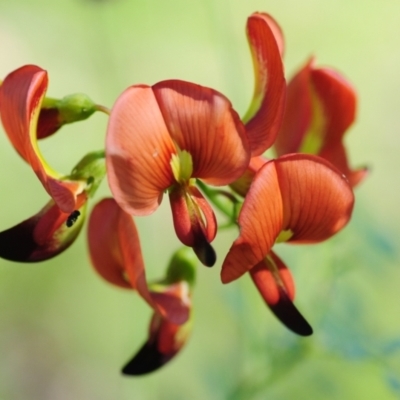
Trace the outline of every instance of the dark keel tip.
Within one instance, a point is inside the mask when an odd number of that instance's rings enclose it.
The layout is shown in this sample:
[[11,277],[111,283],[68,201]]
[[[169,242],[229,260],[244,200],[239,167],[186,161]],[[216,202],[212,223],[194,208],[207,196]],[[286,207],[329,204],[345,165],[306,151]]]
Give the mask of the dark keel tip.
[[161,367],[170,360],[172,356],[161,353],[158,349],[157,342],[153,340],[153,343],[146,342],[139,351],[121,370],[122,374],[132,376],[138,376],[146,374],[153,372]]
[[194,244],[193,249],[196,255],[202,264],[208,267],[213,267],[216,261],[216,253],[215,251],[208,241],[203,237],[202,240],[199,240]]
[[289,329],[293,332],[301,336],[308,336],[312,335],[313,331],[312,327],[298,310],[292,302],[287,296],[284,292],[280,292],[280,300],[273,306],[269,305],[271,310],[280,321]]
[[37,250],[38,246],[34,239],[33,234],[35,226],[35,223],[30,220],[28,220],[4,231],[0,232],[0,257],[11,261],[24,262],[32,261],[31,258],[32,254]]

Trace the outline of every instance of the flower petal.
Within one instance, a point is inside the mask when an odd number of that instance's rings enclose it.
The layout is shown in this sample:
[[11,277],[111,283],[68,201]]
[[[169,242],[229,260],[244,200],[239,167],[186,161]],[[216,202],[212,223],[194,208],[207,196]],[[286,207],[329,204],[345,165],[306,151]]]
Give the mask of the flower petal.
[[274,143],[283,116],[286,88],[283,65],[281,57],[281,50],[283,53],[283,38],[279,26],[273,18],[267,14],[259,13],[254,13],[248,18],[247,27],[247,34],[253,59],[255,78],[255,87],[252,101],[248,111],[243,119],[246,125],[246,129],[249,139],[252,156],[260,155]]
[[312,328],[293,304],[294,294],[294,283],[290,272],[282,261],[275,253],[271,252],[266,258],[249,271],[253,281],[259,292],[269,307],[275,315],[287,328],[300,335],[307,336],[312,334]]
[[229,185],[232,190],[243,197],[245,197],[248,191],[256,173],[268,160],[268,159],[262,156],[251,157],[251,159],[248,167],[244,173],[240,178],[233,182]]
[[150,291],[147,285],[144,266],[137,229],[132,218],[119,207],[114,199],[109,198],[101,200],[93,210],[89,222],[88,237],[89,249],[93,266],[104,279],[117,286],[136,289],[140,295],[153,309],[171,322],[180,324],[185,321],[188,315],[187,311],[188,305],[181,301],[181,291],[171,290],[162,293]]
[[186,342],[191,331],[192,324],[191,320],[183,325],[176,325],[164,319],[157,314],[154,314],[150,323],[149,336],[148,340],[128,363],[122,369],[122,374],[136,376],[153,372],[161,367],[171,360],[181,349]]
[[180,241],[187,246],[192,247],[195,253],[203,264],[210,267],[214,265],[216,261],[216,253],[210,244],[214,239],[216,234],[217,224],[215,215],[211,207],[200,192],[195,186],[188,186],[184,187],[176,185],[170,189],[169,194],[174,226],[177,235]]
[[61,179],[61,175],[53,170],[44,160],[37,145],[36,128],[42,102],[46,92],[48,83],[47,72],[35,65],[26,65],[9,74],[3,82],[0,92],[0,102],[2,106],[1,117],[4,128],[11,142],[20,155],[29,163],[47,191],[63,212],[70,213],[77,208],[77,196],[84,190],[85,182],[74,182]]
[[338,143],[338,144],[330,148],[326,148],[321,151],[319,155],[329,161],[345,174],[350,184],[353,188],[357,185],[367,176],[369,171],[367,167],[360,168],[356,169],[350,169],[346,152],[345,148],[342,143]]
[[[285,110],[283,121],[275,142],[274,147],[278,156],[290,153],[298,152],[308,129],[312,125],[313,111],[312,95],[310,81],[310,77],[313,59],[311,59],[290,81],[287,86],[287,92]],[[319,112],[318,117],[321,119],[323,115]]]
[[356,96],[354,88],[337,72],[328,68],[314,68],[314,59],[310,59],[307,63],[291,80],[288,85],[286,107],[282,126],[276,139],[275,146],[278,155],[299,152],[319,155],[332,163],[348,177],[352,187],[366,175],[366,169],[353,171],[349,168],[347,159],[342,142],[344,134],[354,121],[356,109]]
[[137,215],[146,215],[152,213],[160,203],[164,192],[174,181],[170,163],[172,154],[177,153],[170,137],[162,115],[152,89],[147,86],[139,85],[128,88],[117,100],[112,110],[107,131],[106,146],[106,156],[109,185],[116,200],[123,209],[130,214]]
[[239,216],[238,221],[240,228],[240,236],[235,241],[229,251],[222,265],[221,278],[223,283],[228,283],[236,279],[262,261],[269,252],[273,245],[282,228],[283,220],[283,208],[278,177],[273,161],[267,163],[258,171],[248,192]]
[[354,121],[355,117],[357,97],[353,86],[341,75],[332,69],[326,68],[313,68],[311,71],[311,83],[322,105],[326,123],[324,128],[325,132],[324,147],[329,148],[342,140],[343,136],[346,131]]
[[212,185],[226,185],[241,175],[247,166],[250,157],[246,134],[243,124],[227,98],[215,90],[191,83],[177,80],[161,81],[152,87],[172,140],[176,143],[180,150],[185,150],[190,153],[193,161],[193,177],[199,178]]
[[86,208],[86,201],[84,196],[78,201],[81,203],[78,209],[79,214],[75,214],[77,218],[70,219],[70,214],[62,212],[52,199],[39,213],[15,226],[0,233],[0,257],[13,261],[22,262],[37,262],[49,259],[57,255],[69,247],[77,237],[82,227],[85,218]]
[[338,171],[329,163],[320,157],[303,154],[292,154],[280,157],[274,161],[278,178],[283,204],[283,230],[290,230],[293,234],[290,239],[291,242],[315,243],[325,240],[332,236],[345,226],[350,219],[354,203],[354,197],[353,192],[345,176]]
[[320,157],[303,154],[290,154],[268,162],[258,171],[248,192],[238,219],[240,230],[240,234],[233,244],[226,257],[222,267],[221,278],[223,283],[227,283],[237,278],[260,262],[270,251],[273,245],[282,231],[287,231],[291,242],[313,243],[326,240],[345,226],[350,219],[354,203],[354,195],[345,176],[338,171],[329,163]]
[[[91,262],[96,271],[107,281],[115,285],[125,288],[132,288],[125,274],[125,267],[119,241],[118,223],[120,216],[120,210],[112,199],[104,199],[95,205],[90,216],[88,227],[88,243]],[[140,242],[132,242],[133,250],[137,255],[137,262],[141,268],[143,263],[141,256]]]

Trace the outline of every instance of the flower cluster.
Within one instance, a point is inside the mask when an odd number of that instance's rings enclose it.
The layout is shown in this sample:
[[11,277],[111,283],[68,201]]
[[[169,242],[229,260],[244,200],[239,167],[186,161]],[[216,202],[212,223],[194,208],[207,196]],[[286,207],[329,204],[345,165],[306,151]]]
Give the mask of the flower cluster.
[[[272,248],[276,242],[315,243],[326,240],[342,229],[350,219],[354,202],[353,188],[366,176],[367,169],[351,170],[343,143],[343,135],[355,119],[356,97],[353,87],[337,72],[328,68],[318,68],[311,58],[286,85],[283,64],[284,41],[280,27],[269,14],[255,13],[247,19],[247,35],[254,64],[255,84],[253,99],[245,116],[241,119],[226,96],[213,89],[181,80],[166,80],[150,86],[142,84],[132,85],[120,95],[111,109],[97,104],[82,94],[67,96],[60,100],[46,97],[48,82],[47,72],[38,66],[26,65],[10,73],[0,84],[0,117],[5,132],[14,148],[35,173],[49,196],[49,201],[36,215],[0,233],[0,257],[17,262],[38,262],[55,256],[66,249],[76,238],[83,225],[89,199],[93,197],[103,178],[107,177],[112,196],[94,204],[88,223],[88,247],[92,265],[102,278],[116,286],[137,291],[153,310],[148,340],[123,369],[124,374],[139,375],[154,371],[172,358],[184,344],[192,327],[191,295],[195,285],[195,269],[198,261],[210,268],[216,263],[217,255],[211,244],[217,234],[218,224],[214,209],[219,209],[228,219],[228,226],[239,228],[239,234],[222,263],[221,278],[223,283],[232,282],[248,272],[267,305],[282,323],[295,333],[305,336],[312,334],[312,328],[294,305],[294,282],[289,270]],[[109,117],[104,150],[89,153],[74,166],[70,174],[61,174],[51,168],[40,153],[37,141],[50,136],[64,125],[86,119],[98,111],[106,113]],[[168,194],[176,237],[184,246],[172,254],[164,279],[147,283],[138,232],[133,217],[149,215],[158,209],[164,194]],[[264,153],[271,147],[277,158],[265,158]]]

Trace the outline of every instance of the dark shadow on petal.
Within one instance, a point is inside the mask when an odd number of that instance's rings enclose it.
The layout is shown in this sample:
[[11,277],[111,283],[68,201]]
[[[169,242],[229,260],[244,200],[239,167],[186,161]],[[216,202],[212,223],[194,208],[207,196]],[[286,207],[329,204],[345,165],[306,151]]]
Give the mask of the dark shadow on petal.
[[158,349],[157,341],[152,341],[152,343],[146,342],[139,351],[123,368],[121,372],[125,375],[137,376],[142,375],[153,372],[161,367],[171,359],[175,354],[168,355],[161,353]]
[[313,329],[310,325],[298,310],[283,290],[280,290],[280,295],[279,299],[277,303],[273,305],[269,305],[270,309],[281,322],[289,329],[295,333],[302,336],[309,336],[313,333]]

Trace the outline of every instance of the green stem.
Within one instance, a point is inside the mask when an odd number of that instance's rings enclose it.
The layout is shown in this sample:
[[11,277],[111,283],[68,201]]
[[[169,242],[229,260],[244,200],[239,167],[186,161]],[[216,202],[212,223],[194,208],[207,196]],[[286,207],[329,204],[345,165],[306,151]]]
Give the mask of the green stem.
[[108,115],[110,115],[111,111],[111,109],[107,107],[97,104],[95,106],[96,111],[99,111],[104,113]]
[[[219,227],[220,229],[230,227],[236,224],[238,213],[242,203],[231,193],[221,190],[217,190],[211,189],[201,181],[197,179],[197,184],[212,204],[220,211],[229,219],[228,223],[224,225]],[[226,200],[224,201],[222,200],[222,196]],[[229,202],[226,201],[227,198]]]

